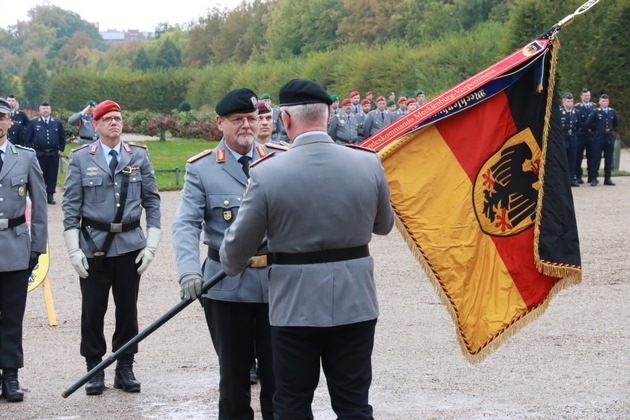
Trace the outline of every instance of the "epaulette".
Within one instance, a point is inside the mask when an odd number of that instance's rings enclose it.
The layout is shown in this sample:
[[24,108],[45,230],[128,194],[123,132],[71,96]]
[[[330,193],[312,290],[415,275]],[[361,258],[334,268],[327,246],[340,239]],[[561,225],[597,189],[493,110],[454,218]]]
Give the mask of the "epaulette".
[[196,155],[188,159],[187,163],[192,163],[204,157],[212,154],[213,153],[213,149],[208,149],[204,151],[203,151]]
[[72,150],[71,153],[73,153],[85,148],[89,146],[89,144],[85,144],[83,145],[78,147]]
[[349,147],[354,149],[366,151],[374,153],[378,153],[375,150],[362,146],[354,144],[345,144],[346,147]]
[[277,152],[272,152],[268,154],[251,163],[249,166],[250,169],[257,165],[261,162],[275,155],[276,153]]
[[148,147],[147,146],[143,144],[133,143],[127,143],[129,146],[138,147],[146,149],[148,149]]
[[270,143],[265,143],[265,146],[269,148],[284,151],[288,151],[289,149],[290,148],[281,145]]
[[14,146],[19,149],[25,150],[27,151],[34,152],[36,151],[32,148],[27,147],[22,145],[18,145],[16,144],[12,146]]

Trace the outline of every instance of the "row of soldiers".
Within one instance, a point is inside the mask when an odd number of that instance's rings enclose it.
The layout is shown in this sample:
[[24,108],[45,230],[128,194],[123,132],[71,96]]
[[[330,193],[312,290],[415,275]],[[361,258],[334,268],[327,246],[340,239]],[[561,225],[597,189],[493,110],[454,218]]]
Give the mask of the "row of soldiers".
[[568,175],[572,186],[577,187],[584,183],[582,163],[585,152],[587,161],[587,181],[592,186],[598,186],[598,177],[602,155],[604,156],[604,185],[612,186],[616,185],[611,178],[615,136],[614,129],[620,124],[616,111],[609,106],[610,99],[608,95],[602,93],[597,104],[591,102],[591,91],[584,87],[581,91],[581,102],[574,105],[573,95],[569,92],[564,93],[562,99],[563,104],[560,108],[562,126],[569,171]]

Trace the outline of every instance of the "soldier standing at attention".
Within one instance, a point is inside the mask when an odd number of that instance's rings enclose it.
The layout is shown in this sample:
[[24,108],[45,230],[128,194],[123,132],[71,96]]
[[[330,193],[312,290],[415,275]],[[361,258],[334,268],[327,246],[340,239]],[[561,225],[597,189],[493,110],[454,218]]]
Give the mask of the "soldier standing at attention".
[[274,370],[277,385],[274,400],[275,420],[313,419],[311,404],[322,367],[326,376],[332,407],[339,419],[373,419],[368,397],[372,375],[371,360],[378,309],[374,276],[374,264],[367,248],[373,233],[384,235],[390,232],[394,222],[389,190],[379,156],[371,151],[337,146],[325,132],[331,99],[321,86],[311,81],[293,79],[280,89],[282,116],[291,142],[289,152],[260,161],[252,170],[248,190],[237,219],[227,231],[219,253],[225,273],[232,276],[248,269],[249,259],[266,234],[269,248],[273,253],[273,269],[269,272],[270,314]]
[[39,108],[40,116],[31,120],[27,127],[26,138],[25,142],[26,146],[34,148],[45,180],[48,204],[56,204],[54,197],[59,169],[59,159],[65,148],[66,137],[62,123],[58,120],[51,117],[51,107],[49,103],[45,101],[41,103]]
[[[94,111],[94,124],[100,134],[100,140],[73,150],[69,164],[62,206],[64,218],[64,237],[71,263],[79,275],[82,298],[81,337],[80,352],[86,361],[88,371],[100,363],[107,349],[104,333],[104,317],[107,310],[110,288],[116,305],[116,325],[112,341],[112,351],[115,352],[138,333],[137,306],[140,279],[155,255],[161,235],[160,222],[160,198],[153,169],[145,146],[123,143],[120,138],[124,126],[120,106],[111,100],[106,100],[97,105]],[[133,374],[134,355],[138,352],[137,344],[118,359],[113,387],[128,392],[140,392],[141,386]],[[101,395],[104,388],[104,372],[100,372],[87,383],[85,389],[87,395]],[[139,223],[143,207],[146,213],[147,239]]]
[[[172,240],[175,251],[181,299],[195,299],[200,298],[202,283],[222,271],[219,253],[225,230],[237,219],[242,199],[249,178],[249,163],[286,149],[280,146],[255,144],[259,123],[256,95],[250,89],[240,88],[226,93],[216,105],[216,122],[224,137],[214,150],[208,150],[189,159],[186,168],[185,182],[172,230]],[[256,256],[256,263],[239,274],[224,279],[202,296],[202,302],[208,327],[220,366],[219,399],[219,419],[253,419],[254,413],[251,407],[250,371],[255,352],[258,362],[258,377],[261,386],[260,403],[263,420],[273,420],[272,398],[275,390],[272,362],[268,298],[268,269],[266,255]],[[199,240],[203,229],[203,243],[207,246],[207,258],[201,266],[199,259]],[[256,247],[263,243],[261,238]]]
[[259,100],[257,104],[258,111],[259,117],[259,128],[257,136],[257,142],[261,144],[265,144],[270,142],[274,126],[273,119],[273,114],[272,109],[269,103],[263,100]]
[[13,121],[13,125],[9,129],[7,136],[7,140],[11,142],[12,144],[17,145],[25,146],[25,138],[26,130],[30,120],[29,119],[25,112],[19,110],[19,104],[13,95],[8,95],[7,100],[12,107],[11,114],[11,120]]
[[78,145],[81,146],[86,144],[90,144],[99,139],[99,134],[93,124],[93,112],[96,106],[96,102],[90,99],[86,104],[85,108],[81,111],[72,115],[68,120],[68,123],[74,125],[78,125],[79,129],[79,138]]
[[591,186],[596,186],[598,182],[597,178],[603,151],[605,164],[604,171],[604,185],[612,186],[616,185],[611,178],[615,136],[614,135],[614,130],[619,124],[618,118],[615,110],[609,107],[609,97],[605,94],[601,94],[599,101],[599,106],[592,111],[587,120],[586,126],[593,130],[593,149],[592,169],[589,169],[589,178],[591,181]]
[[575,170],[575,163],[577,159],[577,129],[579,116],[578,112],[573,106],[573,95],[569,92],[565,92],[562,97],[563,105],[560,106],[561,120],[569,173],[568,174],[571,186],[574,187],[579,187]]
[[[578,113],[578,123],[577,144],[575,170],[578,184],[583,184],[583,174],[582,163],[585,151],[586,152],[587,162],[587,171],[589,162],[592,160],[593,149],[591,129],[586,126],[586,122],[591,111],[596,107],[595,103],[591,102],[591,91],[587,88],[583,88],[581,92],[581,102],[575,105],[575,108]],[[589,177],[588,181],[590,184],[591,180]]]
[[358,132],[360,121],[359,117],[351,111],[352,104],[350,99],[347,98],[342,101],[342,108],[343,112],[332,117],[328,129],[328,133],[333,140],[338,144],[344,145],[347,144],[353,144],[357,142],[359,133]]
[[369,112],[365,119],[363,126],[363,138],[366,139],[374,134],[394,121],[394,117],[386,108],[386,99],[382,96],[377,97],[377,109]]
[[[11,124],[10,114],[12,107],[4,98],[0,98],[0,248],[2,252],[0,263],[0,380],[3,398],[9,402],[21,402],[24,395],[18,380],[18,369],[24,366],[22,341],[23,321],[25,310],[29,277],[38,262],[39,255],[46,252],[47,234],[47,216],[46,195],[43,177],[34,151],[7,141],[7,133]],[[32,203],[30,233],[25,217],[27,192]]]

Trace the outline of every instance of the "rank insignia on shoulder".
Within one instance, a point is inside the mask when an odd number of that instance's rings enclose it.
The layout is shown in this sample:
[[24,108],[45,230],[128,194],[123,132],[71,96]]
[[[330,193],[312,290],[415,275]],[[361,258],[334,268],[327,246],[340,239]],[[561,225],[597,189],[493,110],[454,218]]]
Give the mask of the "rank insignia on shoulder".
[[266,143],[265,146],[265,147],[278,150],[284,151],[288,151],[290,149],[287,147],[282,145],[270,143]]
[[272,152],[268,154],[251,163],[249,166],[250,169],[257,165],[261,162],[275,155],[276,153],[277,152]]
[[359,150],[368,151],[368,152],[377,153],[375,150],[371,149],[370,148],[355,144],[347,144],[344,146]]
[[208,150],[203,151],[196,155],[188,159],[187,163],[192,163],[204,157],[212,154],[214,150],[210,149],[206,149]]
[[93,143],[90,148],[89,153],[93,155],[95,154],[98,149],[98,144],[95,144]]
[[129,143],[129,146],[137,147],[145,149],[149,149],[148,148],[147,146],[143,144],[133,143]]
[[77,151],[81,150],[88,147],[89,145],[90,144],[85,144],[83,145],[78,147],[72,150],[71,153],[73,153]]

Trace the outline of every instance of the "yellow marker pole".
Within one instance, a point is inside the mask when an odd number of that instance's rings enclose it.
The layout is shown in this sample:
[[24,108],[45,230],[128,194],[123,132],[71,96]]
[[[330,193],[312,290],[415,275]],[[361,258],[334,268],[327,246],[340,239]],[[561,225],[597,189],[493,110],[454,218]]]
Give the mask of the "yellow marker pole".
[[48,317],[48,321],[50,326],[57,326],[56,314],[49,280],[47,275],[43,280],[41,284],[45,302]]

